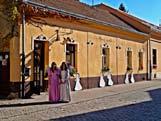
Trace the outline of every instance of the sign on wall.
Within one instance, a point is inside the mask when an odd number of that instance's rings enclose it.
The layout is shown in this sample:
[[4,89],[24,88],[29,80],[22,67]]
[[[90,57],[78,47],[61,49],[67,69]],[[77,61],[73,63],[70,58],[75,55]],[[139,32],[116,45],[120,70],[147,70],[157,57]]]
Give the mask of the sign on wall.
[[7,66],[7,59],[3,59],[2,62],[2,66]]

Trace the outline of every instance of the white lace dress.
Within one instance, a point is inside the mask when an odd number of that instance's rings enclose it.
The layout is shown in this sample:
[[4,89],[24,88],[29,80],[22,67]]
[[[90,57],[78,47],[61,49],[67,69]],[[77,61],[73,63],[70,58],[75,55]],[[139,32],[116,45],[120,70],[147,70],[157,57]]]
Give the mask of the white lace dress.
[[67,102],[71,100],[70,95],[70,89],[68,76],[68,72],[64,70],[61,70],[61,78],[60,91],[60,101],[67,101]]

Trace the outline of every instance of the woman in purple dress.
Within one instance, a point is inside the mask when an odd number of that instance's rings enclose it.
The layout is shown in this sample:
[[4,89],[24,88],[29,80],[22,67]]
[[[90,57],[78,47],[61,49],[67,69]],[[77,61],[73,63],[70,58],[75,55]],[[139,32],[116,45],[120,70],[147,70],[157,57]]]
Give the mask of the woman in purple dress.
[[55,62],[52,62],[51,67],[50,69],[49,67],[48,74],[49,83],[48,81],[49,85],[48,83],[49,93],[49,101],[52,102],[58,102],[60,99],[60,91],[59,87],[60,79],[60,71],[57,67],[57,66]]

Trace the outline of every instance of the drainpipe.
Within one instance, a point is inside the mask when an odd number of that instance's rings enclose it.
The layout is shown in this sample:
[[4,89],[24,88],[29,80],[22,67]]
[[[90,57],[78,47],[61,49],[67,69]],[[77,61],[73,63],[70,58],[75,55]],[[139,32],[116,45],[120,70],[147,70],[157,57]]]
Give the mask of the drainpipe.
[[88,31],[87,33],[87,44],[86,42],[87,46],[87,89],[89,89],[89,64],[88,60],[89,56],[88,58],[89,54],[88,55],[89,51],[89,44],[88,35]]
[[21,67],[22,71],[21,69],[22,73],[21,71],[22,81],[22,96],[21,94],[22,98],[25,98],[25,93],[24,95],[25,91],[24,87],[25,81],[25,12],[23,8],[22,15],[22,67],[21,65],[22,69]]
[[[152,72],[151,59],[152,59],[151,56],[152,56],[151,53],[151,39],[150,41],[151,36],[149,36],[149,40],[147,42],[147,80],[151,80],[152,78]],[[151,34],[150,32],[149,34]]]
[[118,78],[118,38],[116,38],[116,66],[117,78],[117,85],[119,81]]
[[150,63],[149,59],[150,61],[149,56],[149,40],[147,40],[147,68],[146,66],[147,70],[147,75],[146,73],[147,77],[146,75],[148,81],[150,77],[149,78],[150,71],[149,67],[150,69],[149,65]]
[[151,50],[151,40],[149,38],[149,54],[150,58],[149,63],[149,72],[150,76],[149,74],[149,80],[152,80],[152,62],[151,64],[152,60],[151,62],[152,57]]
[[151,61],[152,57],[151,44],[151,29],[149,33],[148,47],[149,51],[148,50],[149,53],[148,54],[149,58],[148,56],[149,62],[149,66],[148,64],[149,69],[148,76],[149,74],[148,79],[148,80],[152,80],[152,59]]

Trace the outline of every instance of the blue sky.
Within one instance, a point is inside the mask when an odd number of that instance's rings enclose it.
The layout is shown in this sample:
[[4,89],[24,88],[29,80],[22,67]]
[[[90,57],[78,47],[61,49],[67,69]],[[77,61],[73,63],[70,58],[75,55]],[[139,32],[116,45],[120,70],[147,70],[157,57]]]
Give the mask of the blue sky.
[[[117,8],[119,7],[120,3],[123,3],[125,6],[128,11],[129,9],[129,14],[130,14],[145,20],[156,25],[160,25],[158,24],[161,23],[161,0],[93,0],[94,2],[94,4],[104,3],[112,7]],[[80,1],[91,5],[92,4],[92,0],[80,0]]]

